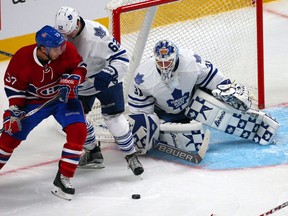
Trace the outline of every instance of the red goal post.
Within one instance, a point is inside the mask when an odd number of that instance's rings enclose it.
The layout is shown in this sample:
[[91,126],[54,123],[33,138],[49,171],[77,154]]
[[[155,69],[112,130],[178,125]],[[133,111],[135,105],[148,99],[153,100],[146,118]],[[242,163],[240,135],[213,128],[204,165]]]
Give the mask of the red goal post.
[[130,57],[130,66],[124,81],[124,93],[127,97],[127,91],[132,80],[133,73],[138,65],[152,55],[152,49],[156,42],[161,39],[168,39],[173,41],[178,47],[192,49],[203,58],[212,62],[229,78],[248,87],[252,96],[255,105],[261,109],[265,107],[264,94],[264,68],[263,45],[263,12],[262,0],[113,0],[106,7],[110,12],[110,30],[113,35],[127,50]]

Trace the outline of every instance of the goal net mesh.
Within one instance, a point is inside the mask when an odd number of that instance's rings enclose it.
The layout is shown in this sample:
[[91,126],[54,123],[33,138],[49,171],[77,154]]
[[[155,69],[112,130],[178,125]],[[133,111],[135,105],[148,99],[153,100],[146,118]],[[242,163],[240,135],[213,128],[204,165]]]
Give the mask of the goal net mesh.
[[[210,61],[228,78],[240,84],[247,86],[252,97],[254,105],[258,105],[258,84],[257,49],[257,33],[256,10],[255,0],[184,0],[180,1],[174,0],[113,0],[106,6],[110,14],[110,22],[109,29],[111,33],[126,49],[130,58],[130,66],[124,81],[124,95],[127,99],[127,92],[132,81],[133,73],[139,64],[151,57],[153,54],[152,50],[157,41],[164,39],[171,40],[180,48],[192,49],[204,59]],[[101,124],[101,116],[99,103],[95,103],[93,111],[89,118],[91,118],[95,126]]]

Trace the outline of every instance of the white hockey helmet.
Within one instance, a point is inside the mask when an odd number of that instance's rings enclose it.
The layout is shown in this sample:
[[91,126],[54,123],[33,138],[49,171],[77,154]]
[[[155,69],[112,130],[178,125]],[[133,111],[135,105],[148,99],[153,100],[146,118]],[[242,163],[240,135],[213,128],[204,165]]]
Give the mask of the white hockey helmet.
[[160,72],[161,77],[163,81],[167,83],[171,78],[173,75],[176,63],[178,59],[179,51],[177,47],[173,42],[166,40],[162,40],[157,42],[155,46],[153,51],[156,62],[156,66]]
[[60,32],[63,34],[68,35],[72,33],[73,31],[78,29],[77,21],[80,19],[79,14],[76,10],[76,9],[66,6],[62,6],[58,11],[56,14],[55,21],[55,28]]

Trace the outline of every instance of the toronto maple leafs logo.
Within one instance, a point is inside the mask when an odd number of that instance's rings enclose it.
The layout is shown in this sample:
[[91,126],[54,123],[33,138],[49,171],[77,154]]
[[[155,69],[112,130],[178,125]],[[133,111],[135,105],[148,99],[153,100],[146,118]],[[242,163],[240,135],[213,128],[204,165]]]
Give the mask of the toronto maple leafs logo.
[[144,82],[143,78],[144,76],[144,74],[142,74],[138,73],[134,79],[136,84],[140,85],[140,84]]
[[72,20],[73,18],[72,14],[70,14],[67,16],[68,20]]
[[104,30],[100,25],[99,28],[94,28],[95,33],[93,34],[96,36],[98,36],[102,39],[105,35],[106,37],[106,32]]
[[168,106],[173,108],[173,110],[175,110],[179,108],[181,109],[179,110],[183,110],[183,105],[187,103],[187,101],[189,98],[189,92],[187,92],[183,94],[182,95],[182,90],[176,89],[175,89],[171,95],[172,95],[173,99],[169,99],[167,102]]

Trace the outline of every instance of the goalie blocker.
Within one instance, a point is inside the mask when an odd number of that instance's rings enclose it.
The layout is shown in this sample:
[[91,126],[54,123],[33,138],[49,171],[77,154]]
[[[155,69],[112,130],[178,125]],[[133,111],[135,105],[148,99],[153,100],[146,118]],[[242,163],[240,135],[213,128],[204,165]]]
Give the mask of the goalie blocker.
[[246,111],[237,110],[230,105],[224,103],[214,97],[199,89],[198,89],[193,96],[191,100],[190,104],[186,109],[185,115],[190,118],[197,121],[201,122],[206,125],[229,134],[232,134],[252,141],[264,145],[274,143],[274,139],[278,128],[280,126],[278,122],[270,116],[261,111],[253,109],[249,109]]

